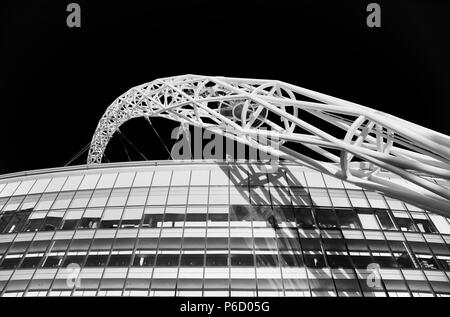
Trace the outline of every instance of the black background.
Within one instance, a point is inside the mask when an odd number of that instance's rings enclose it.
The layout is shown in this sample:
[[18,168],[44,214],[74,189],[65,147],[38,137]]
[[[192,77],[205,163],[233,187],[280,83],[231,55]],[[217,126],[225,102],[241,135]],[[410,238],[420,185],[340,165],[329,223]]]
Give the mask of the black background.
[[[114,99],[133,86],[158,78],[188,73],[240,77],[277,79],[355,102],[390,113],[446,134],[450,134],[450,36],[450,1],[377,1],[381,6],[381,28],[368,28],[366,22],[368,1],[244,1],[185,1],[178,3],[167,1],[77,1],[81,6],[81,28],[67,28],[66,23],[66,5],[73,1],[1,1],[0,118],[0,174],[22,170],[62,166],[81,148],[88,143],[103,112]],[[152,159],[166,159],[168,155],[147,125],[147,130],[138,130],[137,141],[141,146],[149,146],[148,156]],[[169,124],[157,123],[163,138],[169,138]]]

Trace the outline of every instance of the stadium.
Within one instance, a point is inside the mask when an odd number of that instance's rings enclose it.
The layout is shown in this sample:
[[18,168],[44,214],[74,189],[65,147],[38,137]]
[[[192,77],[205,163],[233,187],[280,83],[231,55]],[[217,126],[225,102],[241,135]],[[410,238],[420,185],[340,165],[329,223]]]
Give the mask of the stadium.
[[[450,137],[379,111],[279,81],[194,75],[184,75],[159,79],[132,88],[119,97],[108,107],[100,120],[89,145],[85,164],[0,175],[0,295],[6,297],[35,296],[205,296],[405,297],[442,297],[450,295]],[[189,135],[189,126],[201,128],[267,155],[267,161],[230,155],[219,158],[188,159],[183,157],[165,161],[106,162],[105,151],[110,140],[124,122],[142,117],[148,120],[153,117],[164,118],[180,124],[180,132]]]

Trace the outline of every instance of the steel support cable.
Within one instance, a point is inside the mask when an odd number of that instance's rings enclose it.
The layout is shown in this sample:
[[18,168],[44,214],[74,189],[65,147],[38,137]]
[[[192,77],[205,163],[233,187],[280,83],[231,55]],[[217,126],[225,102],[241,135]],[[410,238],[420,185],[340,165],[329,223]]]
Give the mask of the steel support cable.
[[169,155],[170,156],[168,157],[173,159],[171,155],[171,153],[162,139],[159,134],[154,127],[149,117],[147,116],[145,116],[145,117],[147,121],[150,125],[160,141]]
[[88,150],[90,146],[90,142],[89,142],[84,146],[83,146],[81,150],[77,152],[74,156],[65,163],[64,166],[65,167],[72,163],[74,161],[82,154],[87,150]]
[[120,131],[120,132],[122,136],[125,140],[126,141],[146,160],[148,160],[142,152],[127,138],[125,134]]
[[124,149],[129,161],[131,161],[131,159],[124,143],[122,137],[123,139],[122,135],[122,131],[121,133],[120,129],[118,129],[116,130],[120,133],[119,134],[120,141]]

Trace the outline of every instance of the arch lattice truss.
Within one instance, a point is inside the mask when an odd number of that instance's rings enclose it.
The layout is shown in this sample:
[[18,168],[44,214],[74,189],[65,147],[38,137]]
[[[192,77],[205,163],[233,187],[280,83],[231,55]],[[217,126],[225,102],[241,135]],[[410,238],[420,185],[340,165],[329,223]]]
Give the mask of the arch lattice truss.
[[[385,113],[344,100],[275,80],[267,80],[190,75],[161,78],[132,88],[116,99],[108,108],[98,124],[89,149],[88,164],[100,163],[108,142],[121,125],[132,118],[141,117],[162,117],[180,122],[182,126],[191,125],[203,128],[283,159],[289,160],[354,184],[364,189],[377,191],[394,198],[402,200],[445,216],[450,216],[450,189],[433,179],[450,180],[450,137]],[[368,169],[361,169],[359,164],[352,164],[352,160],[367,162]],[[296,149],[296,144],[309,148],[307,152]],[[400,176],[400,178],[390,178],[385,170]],[[319,161],[312,151],[326,159]]]

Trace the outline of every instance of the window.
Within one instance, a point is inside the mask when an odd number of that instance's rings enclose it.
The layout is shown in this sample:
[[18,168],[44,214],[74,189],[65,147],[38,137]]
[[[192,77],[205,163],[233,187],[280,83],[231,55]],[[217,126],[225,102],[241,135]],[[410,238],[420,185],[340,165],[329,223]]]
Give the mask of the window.
[[394,224],[389,215],[387,211],[380,210],[376,210],[378,211],[375,211],[376,216],[383,230],[395,230],[395,228]]
[[108,252],[102,252],[104,253],[97,252],[94,252],[90,253],[86,260],[85,267],[104,267],[108,259]]
[[22,232],[25,225],[26,224],[31,213],[31,211],[19,211],[15,212],[7,212],[0,216],[0,233],[5,233]]
[[127,202],[127,206],[132,206],[145,205],[147,199],[147,195],[149,190],[150,189],[146,187],[144,188],[132,188],[129,195]]
[[46,217],[43,225],[40,230],[43,231],[54,231],[60,229],[62,221],[63,213],[60,214],[62,215],[48,216]]
[[315,222],[310,208],[300,208],[294,207],[294,215],[297,221],[298,226],[301,228],[315,228]]
[[408,231],[415,232],[417,231],[415,227],[414,223],[407,213],[405,212],[399,212],[393,211],[394,219],[398,227],[403,231]]
[[135,172],[124,172],[119,174],[114,185],[115,188],[120,188],[131,187],[135,174]]
[[90,197],[91,197],[92,191],[77,191],[70,205],[70,208],[82,208],[86,207]]
[[42,254],[36,253],[38,254],[28,253],[24,258],[20,266],[22,268],[34,268],[38,267],[40,263],[43,258]]
[[252,254],[231,254],[231,266],[254,266],[254,258]]
[[51,181],[45,190],[45,192],[56,192],[60,191],[65,182],[67,177],[57,177],[52,179]]
[[220,266],[224,267],[228,266],[228,255],[226,254],[206,254],[206,266]]
[[167,267],[178,266],[179,258],[179,254],[160,254],[157,256],[156,265],[156,266],[163,267]]
[[63,186],[62,191],[66,191],[75,190],[77,189],[82,180],[83,176],[82,176],[76,175],[78,176],[69,176]]
[[139,267],[146,267],[153,266],[155,261],[156,255],[154,254],[136,253],[133,261],[132,266]]
[[340,209],[336,210],[336,214],[341,228],[345,228],[356,229],[360,228],[360,226],[358,218],[354,212],[354,211],[350,209],[348,210],[338,210]]
[[330,209],[316,208],[316,210],[315,210],[318,223],[321,228],[338,228],[339,226],[337,218],[335,213],[334,210]]
[[58,196],[53,204],[51,208],[54,209],[61,209],[68,208],[69,205],[75,193],[76,192],[71,191],[69,192],[62,192],[58,194]]
[[100,178],[96,187],[97,189],[112,188],[115,180],[117,176],[117,173],[109,173],[107,174],[102,174]]
[[106,208],[103,215],[102,220],[100,224],[100,228],[118,228],[119,226],[120,220],[123,210],[122,208]]
[[276,253],[260,254],[259,253],[255,255],[256,261],[256,266],[259,267],[275,267],[279,265],[279,263],[278,258]]
[[94,189],[100,176],[99,174],[95,174],[93,175],[85,175],[79,187],[80,190],[87,189]]
[[128,267],[129,266],[131,261],[132,253],[131,251],[126,253],[121,253],[114,251],[111,254],[108,264],[108,266],[124,267]]
[[93,192],[93,193],[88,205],[90,207],[101,207],[106,206],[106,203],[110,194],[111,190],[105,189],[98,190],[100,189],[98,189]]
[[204,264],[204,255],[202,254],[182,254],[181,258],[181,262],[180,264],[181,266],[196,267],[202,267]]
[[142,207],[140,208],[126,208],[123,215],[121,224],[121,228],[138,228],[141,222],[143,212],[143,208]]
[[55,199],[57,195],[58,194],[52,193],[54,194],[46,194],[42,195],[42,196],[35,208],[35,210],[49,210]]
[[130,189],[128,188],[121,188],[119,189],[113,189],[111,193],[111,195],[108,201],[108,206],[124,206],[127,200],[128,194]]
[[359,210],[357,210],[357,212],[358,216],[363,228],[366,229],[379,229],[378,223],[375,217],[371,211]]

